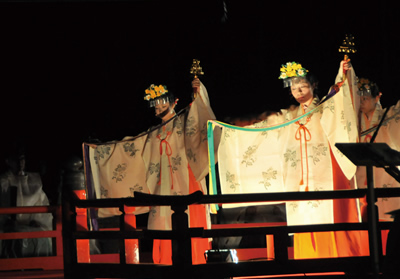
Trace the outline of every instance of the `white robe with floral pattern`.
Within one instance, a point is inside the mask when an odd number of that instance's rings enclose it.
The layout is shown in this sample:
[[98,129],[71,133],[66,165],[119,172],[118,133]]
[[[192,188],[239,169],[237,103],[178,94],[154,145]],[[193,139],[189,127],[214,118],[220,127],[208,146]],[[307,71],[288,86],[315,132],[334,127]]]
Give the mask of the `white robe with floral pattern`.
[[[207,195],[207,188],[204,179],[209,170],[207,136],[207,121],[216,118],[211,108],[206,88],[201,84],[199,96],[194,100],[189,109],[164,125],[136,137],[127,137],[122,140],[102,144],[90,145],[89,152],[89,163],[86,167],[86,173],[90,175],[94,185],[97,198],[110,198],[133,197],[135,191],[140,192],[161,195],[189,195],[189,168],[191,169],[196,179],[200,184],[203,193]],[[148,229],[171,230],[171,208],[155,206],[150,208]],[[99,217],[107,217],[121,214],[117,208],[107,208],[99,210]],[[137,208],[136,214],[148,212],[148,208]],[[204,205],[204,209],[208,212],[208,205]]]
[[[310,114],[295,121],[304,114],[300,107],[291,108],[270,116],[265,120],[256,124],[249,129],[267,127],[272,129],[264,131],[236,129],[232,127],[222,127],[221,139],[218,151],[221,192],[225,194],[313,191],[334,190],[331,153],[334,157],[348,180],[353,178],[357,167],[335,147],[335,143],[346,143],[357,142],[358,136],[356,116],[352,101],[352,96],[355,92],[355,71],[351,69],[347,74],[347,78],[338,93],[317,107],[320,100],[316,97],[305,112],[314,111]],[[318,200],[314,201],[290,201],[286,203],[288,225],[321,224],[334,222],[334,209],[332,200]],[[245,206],[250,204],[230,204],[223,207],[232,207]],[[337,82],[343,79],[342,71],[338,71]]]

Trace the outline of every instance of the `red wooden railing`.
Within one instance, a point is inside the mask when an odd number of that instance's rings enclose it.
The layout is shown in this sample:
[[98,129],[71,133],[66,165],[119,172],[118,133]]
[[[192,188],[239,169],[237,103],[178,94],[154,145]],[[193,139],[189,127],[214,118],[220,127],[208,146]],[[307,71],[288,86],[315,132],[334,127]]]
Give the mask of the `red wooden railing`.
[[[0,214],[39,213],[53,213],[55,224],[54,231],[22,233],[0,233],[0,239],[11,239],[45,237],[52,237],[55,250],[54,256],[44,257],[9,259],[0,259],[0,271],[20,269],[64,269],[64,278],[169,278],[187,278],[188,274],[193,278],[218,278],[267,275],[325,272],[358,272],[367,275],[363,278],[376,278],[376,266],[380,267],[384,259],[381,247],[374,247],[370,256],[324,259],[292,260],[287,244],[287,237],[289,233],[343,230],[368,230],[373,243],[381,245],[380,234],[371,233],[372,229],[380,231],[390,229],[393,222],[377,222],[372,226],[368,223],[351,223],[297,226],[288,226],[284,224],[216,224],[209,230],[201,228],[188,228],[186,210],[190,204],[216,204],[262,202],[266,201],[281,202],[293,200],[309,200],[355,198],[361,198],[370,193],[365,190],[306,192],[205,196],[198,192],[185,196],[161,196],[136,193],[134,198],[109,199],[95,200],[86,198],[87,191],[79,164],[73,161],[63,181],[62,213],[59,206],[0,208]],[[191,250],[190,239],[194,237],[210,238],[254,235],[266,235],[270,247],[273,246],[273,251],[267,251],[267,259],[249,260],[249,257],[238,263],[226,262],[208,262],[207,264],[193,265],[191,261]],[[173,231],[157,231],[137,228],[133,211],[134,207],[149,206],[151,205],[172,206]],[[173,265],[160,265],[141,262],[138,251],[140,240],[171,239],[173,247]],[[105,207],[119,208],[121,212],[119,227],[111,230],[94,230],[89,221],[92,210]],[[119,255],[90,255],[89,239],[119,239]],[[400,188],[395,189],[374,189],[375,197],[400,197]],[[377,211],[374,199],[370,198],[368,206],[371,212]]]
[[[287,226],[281,223],[239,224],[215,224],[210,231],[197,228],[176,228],[172,231],[152,231],[144,229],[134,229],[134,218],[131,214],[134,206],[147,206],[151,204],[174,204],[175,218],[188,218],[184,212],[187,203],[231,203],[267,200],[286,199],[293,200],[308,197],[312,199],[320,199],[329,194],[339,197],[344,192],[326,193],[279,193],[275,195],[266,194],[258,195],[210,196],[195,195],[179,197],[164,197],[144,195],[138,198],[95,200],[84,200],[82,195],[76,195],[64,205],[64,217],[69,216],[69,221],[64,223],[64,239],[61,233],[61,215],[59,206],[24,207],[14,208],[0,208],[0,214],[39,213],[53,213],[55,226],[53,231],[13,233],[6,233],[0,234],[2,240],[23,238],[50,237],[54,239],[55,256],[46,257],[22,258],[14,259],[0,259],[0,271],[23,269],[39,269],[46,270],[63,269],[63,260],[67,263],[64,273],[64,278],[123,278],[127,274],[136,274],[150,278],[164,278],[164,276],[183,276],[182,272],[194,272],[200,279],[208,273],[213,273],[217,276],[252,276],[270,274],[277,274],[349,271],[360,270],[370,274],[371,257],[304,260],[291,260],[284,237],[290,232],[321,231],[334,230],[368,230],[368,223],[354,224],[342,224],[303,226]],[[180,241],[192,237],[217,237],[255,235],[259,234],[270,235],[274,244],[273,257],[268,253],[268,260],[249,261],[249,257],[238,250],[238,254],[242,261],[237,264],[223,262],[219,263],[208,263],[204,265],[193,265],[189,262],[190,258],[190,248],[184,245],[185,241]],[[176,252],[188,255],[188,260],[184,260],[180,257],[176,257],[172,266],[165,266],[138,262],[137,246],[140,239],[147,238],[175,239]],[[116,230],[102,231],[93,231],[83,225],[87,223],[87,208],[120,207],[122,212],[120,228]],[[90,255],[89,249],[81,249],[80,245],[86,247],[89,238],[113,238],[123,240],[120,244],[121,251],[119,258],[114,255]],[[344,193],[354,198],[363,196],[366,192],[361,189]],[[399,191],[393,194],[377,189],[378,196],[397,196]],[[391,222],[379,222],[379,230],[391,228]],[[62,240],[67,251],[63,257]],[[129,240],[136,240],[134,246],[130,245]],[[260,253],[260,251],[250,250],[244,252]],[[383,255],[378,255],[379,259],[383,261]],[[76,221],[82,217],[82,221]],[[84,214],[78,215],[79,211]]]
[[[344,191],[306,192],[262,194],[225,195],[219,196],[204,196],[198,193],[187,196],[158,196],[135,193],[135,198],[107,199],[99,200],[83,200],[73,199],[64,209],[71,222],[64,224],[73,227],[68,228],[68,237],[64,238],[65,245],[73,243],[80,239],[120,239],[120,259],[117,263],[92,261],[88,263],[79,262],[76,250],[71,250],[65,254],[65,278],[74,278],[79,275],[88,278],[104,277],[111,278],[124,278],[130,274],[134,274],[140,278],[158,278],[175,277],[182,278],[189,273],[193,274],[192,278],[214,278],[267,275],[330,272],[362,272],[368,278],[377,278],[374,270],[375,260],[381,265],[384,259],[381,248],[377,250],[378,254],[362,257],[331,258],[327,259],[293,260],[290,256],[287,245],[287,237],[288,233],[319,231],[350,230],[370,230],[368,223],[348,223],[298,226],[286,226],[286,224],[234,224],[216,225],[210,230],[199,228],[189,228],[183,225],[188,222],[178,222],[182,218],[188,218],[185,212],[188,204],[196,203],[207,204],[242,203],[267,201],[305,200],[347,198],[360,198],[366,195],[366,190],[348,190]],[[155,205],[171,206],[174,213],[171,217],[176,219],[172,231],[157,231],[142,229],[125,230],[125,223],[121,221],[119,231],[77,231],[73,221],[76,215],[75,208],[86,208],[119,207],[122,213],[121,220],[126,220],[125,208]],[[197,265],[191,264],[191,255],[190,238],[194,237],[211,238],[218,237],[241,236],[245,235],[270,235],[274,248],[272,257],[255,261],[244,260],[237,263],[220,262]],[[124,241],[130,239],[173,239],[173,265],[161,265],[137,262],[133,264],[128,263],[126,254],[130,249]],[[400,196],[400,189],[376,189],[377,197]],[[377,226],[378,231],[391,229],[392,222],[378,222]]]
[[[63,254],[62,229],[61,206],[32,206],[30,207],[16,207],[0,208],[0,214],[7,215],[16,214],[53,213],[53,230],[47,231],[17,232],[0,233],[0,240],[7,240],[31,238],[52,238],[53,255],[44,257],[33,257],[11,258],[4,258],[0,259],[0,271],[21,270],[37,269],[40,270],[63,270]],[[0,279],[2,276],[0,273]]]

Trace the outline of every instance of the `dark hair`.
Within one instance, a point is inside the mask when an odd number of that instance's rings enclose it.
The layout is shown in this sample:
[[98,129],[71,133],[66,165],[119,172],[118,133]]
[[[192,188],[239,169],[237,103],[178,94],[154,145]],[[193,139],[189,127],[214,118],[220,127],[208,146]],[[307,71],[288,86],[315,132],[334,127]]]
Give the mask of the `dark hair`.
[[306,77],[309,82],[314,88],[314,96],[320,95],[319,94],[319,81],[317,77],[313,74],[308,74]]
[[376,83],[367,78],[363,77],[359,78],[357,78],[358,94],[361,96],[370,96],[374,98],[378,96],[379,96],[380,91],[379,88]]
[[375,94],[372,96],[376,97],[377,96],[381,93],[377,85],[375,85],[374,89],[372,94]]
[[4,151],[4,155],[6,159],[17,156],[17,157],[21,155],[25,155],[26,151],[26,146],[25,142],[21,139],[18,138],[13,140],[8,144],[8,146]]
[[373,84],[371,87],[371,96],[373,97],[377,97],[379,95],[380,91],[377,85],[378,84]]

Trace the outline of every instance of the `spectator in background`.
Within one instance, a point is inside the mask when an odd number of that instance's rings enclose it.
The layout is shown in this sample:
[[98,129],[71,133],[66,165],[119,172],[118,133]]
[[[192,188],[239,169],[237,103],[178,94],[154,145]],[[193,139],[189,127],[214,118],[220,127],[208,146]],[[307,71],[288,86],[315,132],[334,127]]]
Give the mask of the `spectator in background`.
[[[7,170],[0,175],[0,182],[1,194],[0,207],[27,206],[45,206],[49,205],[49,201],[45,193],[42,188],[42,181],[39,173],[26,171],[26,164],[25,151],[23,146],[13,146],[7,153],[5,159]],[[52,214],[48,213],[38,213],[34,214],[18,214],[14,216],[3,217],[0,224],[0,230],[4,232],[17,232],[40,231],[52,230]],[[51,254],[52,250],[51,239],[47,238],[39,238],[35,239],[24,239],[12,240],[3,242],[1,254],[2,257],[7,257],[46,256]]]

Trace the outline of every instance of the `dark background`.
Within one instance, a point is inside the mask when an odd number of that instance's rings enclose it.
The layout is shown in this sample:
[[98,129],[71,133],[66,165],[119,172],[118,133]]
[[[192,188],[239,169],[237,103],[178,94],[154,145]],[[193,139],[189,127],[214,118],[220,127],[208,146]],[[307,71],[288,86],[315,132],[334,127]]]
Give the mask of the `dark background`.
[[288,107],[292,101],[278,78],[281,64],[296,60],[319,78],[321,94],[325,94],[333,83],[343,56],[337,51],[347,33],[354,35],[358,52],[351,57],[357,75],[369,77],[377,82],[383,93],[382,102],[384,107],[392,105],[397,101],[400,58],[400,26],[394,1],[243,1],[222,0],[200,1],[55,1],[0,1],[0,36],[1,150],[5,151],[16,138],[23,138],[28,144],[31,168],[37,168],[35,162],[44,161],[53,167],[72,154],[81,155],[82,142],[94,139],[106,141],[140,133],[157,121],[143,99],[144,91],[151,83],[166,84],[180,100],[178,110],[188,105],[191,97],[191,77],[189,73],[193,58],[200,59],[205,74],[201,79],[208,89],[212,107],[218,119],[223,121],[228,117],[243,116]]

